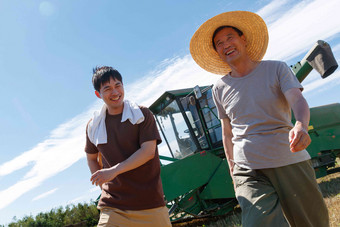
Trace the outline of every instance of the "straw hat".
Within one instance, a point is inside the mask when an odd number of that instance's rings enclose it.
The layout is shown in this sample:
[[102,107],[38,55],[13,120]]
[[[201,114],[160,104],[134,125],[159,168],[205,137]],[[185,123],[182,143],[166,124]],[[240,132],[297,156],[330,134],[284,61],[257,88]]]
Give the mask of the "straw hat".
[[254,13],[246,11],[232,11],[220,14],[208,20],[200,26],[193,36],[190,43],[190,51],[193,58],[200,67],[212,73],[223,75],[228,74],[231,70],[230,66],[221,59],[213,47],[212,38],[214,31],[221,26],[232,26],[237,28],[242,31],[246,38],[247,42],[247,53],[251,60],[256,61],[260,61],[263,57],[266,51],[268,44],[268,33],[266,24],[261,17]]

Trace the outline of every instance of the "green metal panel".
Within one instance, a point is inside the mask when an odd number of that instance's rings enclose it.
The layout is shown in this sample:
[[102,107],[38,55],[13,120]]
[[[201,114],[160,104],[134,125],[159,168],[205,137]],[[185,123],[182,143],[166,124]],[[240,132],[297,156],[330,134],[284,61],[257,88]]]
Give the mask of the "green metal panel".
[[299,81],[300,82],[302,82],[312,70],[313,69],[311,65],[306,61],[302,62],[304,63],[299,62],[292,66],[291,67],[294,73]]
[[203,185],[207,183],[221,162],[220,158],[213,155],[208,152],[203,151],[170,164],[161,167],[161,176],[163,187],[164,193],[167,201],[170,201]]
[[179,159],[170,157],[159,155],[159,159],[161,160],[172,161],[176,161]]
[[310,128],[309,133],[311,137],[312,141],[310,145],[307,149],[309,153],[310,153],[312,157],[318,156],[319,153],[323,151],[333,150],[340,149],[340,103],[334,104],[312,108],[310,110],[311,115],[310,124]]
[[334,150],[340,149],[340,140],[339,135],[340,137],[339,133],[338,136],[333,138],[332,136],[316,136],[315,134],[311,134],[311,137],[312,141],[307,150],[310,153],[311,157],[315,157],[319,155],[319,153],[323,151]]
[[315,169],[315,174],[317,179],[318,178],[323,177],[327,175],[327,168],[325,167],[320,167],[322,168]]
[[212,177],[208,184],[202,192],[199,197],[202,199],[210,199],[229,198],[233,198],[235,197],[235,193],[233,187],[232,180],[229,173],[229,168],[226,159],[223,159],[221,163],[214,175]]
[[198,215],[203,209],[201,206],[199,198],[197,196],[197,190],[193,190],[182,198],[181,199],[178,205],[182,211],[184,211],[188,213]]

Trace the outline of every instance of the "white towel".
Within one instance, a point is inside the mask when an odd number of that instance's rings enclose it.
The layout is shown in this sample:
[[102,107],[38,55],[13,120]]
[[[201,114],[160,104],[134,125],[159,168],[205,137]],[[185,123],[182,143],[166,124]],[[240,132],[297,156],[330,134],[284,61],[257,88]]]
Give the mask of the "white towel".
[[145,120],[144,116],[142,112],[137,104],[128,100],[124,100],[124,105],[121,122],[126,122],[124,121],[129,120],[133,125],[135,124],[139,124]]
[[[106,144],[107,142],[107,137],[105,121],[107,108],[106,104],[104,104],[100,112],[96,111],[95,110],[94,115],[88,126],[87,132],[90,141],[97,146],[99,144]],[[134,125],[135,124],[139,124],[145,120],[144,116],[142,112],[137,104],[129,101],[128,100],[124,100],[124,105],[121,122],[128,120]]]

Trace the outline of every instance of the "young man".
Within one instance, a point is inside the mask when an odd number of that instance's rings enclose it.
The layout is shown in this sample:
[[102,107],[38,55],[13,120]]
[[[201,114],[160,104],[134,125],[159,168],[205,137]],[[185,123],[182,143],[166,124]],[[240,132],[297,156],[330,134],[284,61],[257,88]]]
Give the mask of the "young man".
[[[329,226],[328,212],[321,193],[316,181],[309,154],[305,149],[310,144],[311,140],[308,134],[309,114],[308,104],[301,93],[302,87],[287,65],[278,61],[261,61],[267,49],[268,39],[267,27],[262,19],[254,13],[242,11],[234,11],[220,14],[205,22],[196,32],[192,38],[190,45],[190,49],[193,59],[204,69],[213,73],[226,75],[217,81],[213,88],[213,97],[221,120],[223,143],[231,175],[234,181],[236,195],[242,210],[242,226]],[[291,122],[291,109],[293,110],[296,120],[295,126]]]
[[[103,66],[105,67],[95,68],[92,80],[96,96],[104,101],[104,105],[100,113],[96,112],[87,127],[85,151],[87,155],[88,165],[92,174],[91,178],[92,184],[99,185],[102,191],[98,207],[101,211],[100,218],[98,226],[129,226],[133,227],[152,226],[171,226],[167,209],[164,202],[162,185],[160,177],[160,165],[157,146],[161,141],[152,113],[146,107],[142,107],[135,104],[124,99],[124,90],[122,78],[119,72],[111,67]],[[102,159],[103,168],[100,167],[99,154],[101,155]]]

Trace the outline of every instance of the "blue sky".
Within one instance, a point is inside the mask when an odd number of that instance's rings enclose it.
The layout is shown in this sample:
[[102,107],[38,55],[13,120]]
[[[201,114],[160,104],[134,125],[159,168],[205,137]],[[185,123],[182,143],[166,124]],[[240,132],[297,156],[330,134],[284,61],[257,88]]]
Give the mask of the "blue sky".
[[[294,64],[303,57],[318,39],[326,40],[331,46],[338,63],[340,58],[340,0],[308,0],[304,1],[288,0],[221,0],[126,1],[100,1],[70,0],[48,1],[30,0],[24,1],[14,0],[8,1],[0,0],[0,83],[3,87],[0,91],[1,108],[0,113],[0,224],[10,223],[14,215],[18,218],[69,204],[88,201],[97,197],[100,190],[89,183],[90,173],[87,166],[84,152],[85,126],[94,111],[103,104],[95,97],[91,82],[92,68],[97,65],[109,65],[118,69],[123,76],[126,98],[147,106],[166,90],[212,84],[220,77],[206,72],[195,64],[189,53],[189,42],[196,29],[206,20],[220,13],[233,10],[246,10],[256,12],[264,18],[269,30],[269,44],[267,53],[263,59],[285,60],[289,66]],[[311,107],[340,102],[340,73],[338,69],[334,74],[323,80],[314,70],[303,83],[305,89],[304,94]]]

